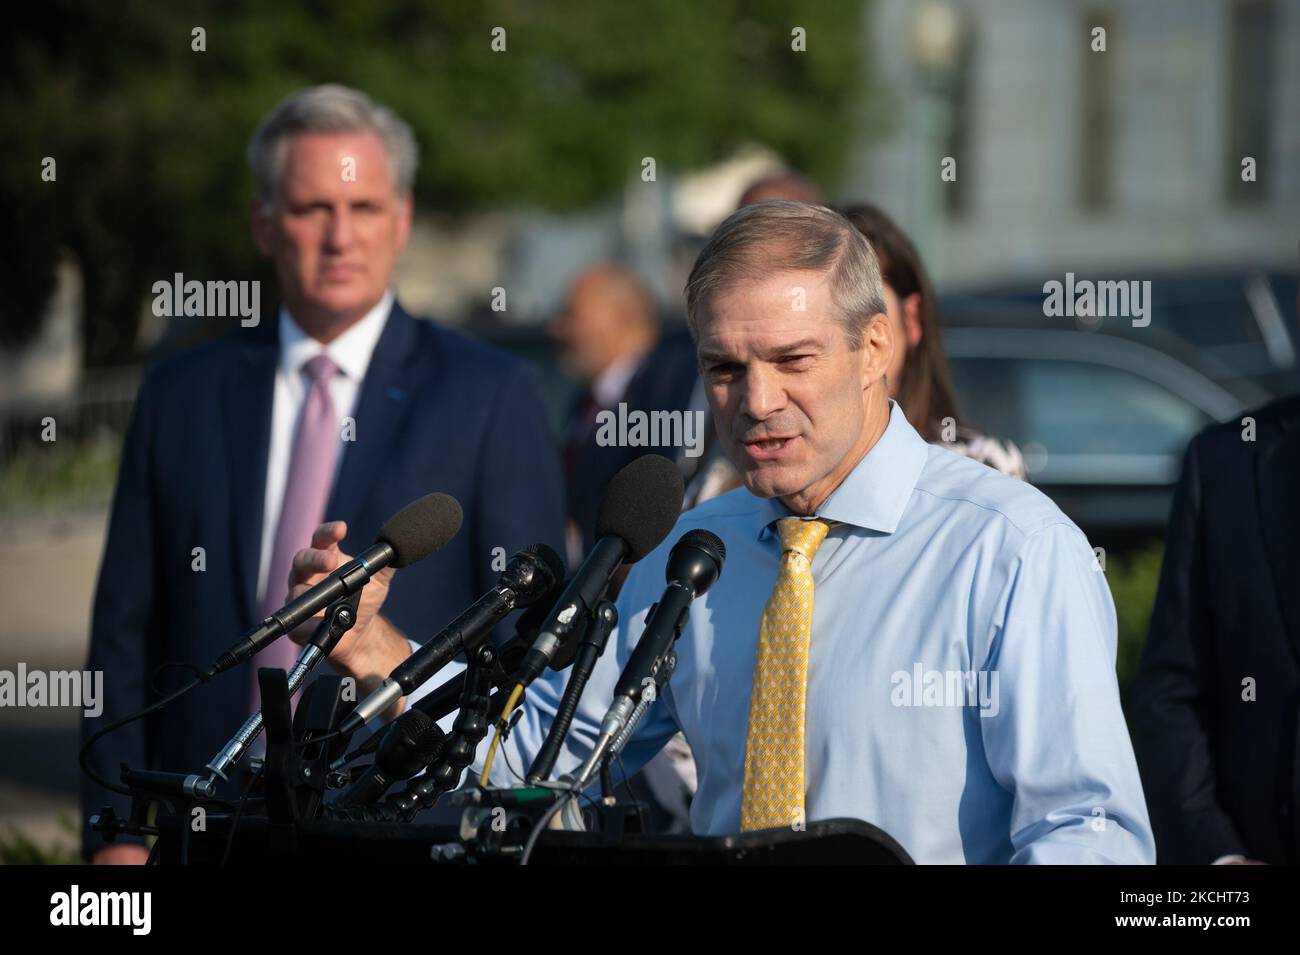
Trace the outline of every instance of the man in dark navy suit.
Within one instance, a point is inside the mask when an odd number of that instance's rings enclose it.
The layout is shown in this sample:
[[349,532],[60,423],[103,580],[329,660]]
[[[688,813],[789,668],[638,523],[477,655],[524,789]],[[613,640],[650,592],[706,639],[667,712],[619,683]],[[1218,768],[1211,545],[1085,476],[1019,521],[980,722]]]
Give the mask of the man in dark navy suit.
[[[436,490],[455,496],[464,508],[463,528],[444,549],[398,573],[383,571],[366,589],[360,615],[383,602],[388,625],[342,639],[329,662],[338,673],[357,678],[359,699],[387,672],[494,583],[503,558],[531,542],[562,548],[564,503],[561,472],[538,381],[530,368],[506,354],[406,314],[389,290],[394,264],[409,235],[417,151],[412,131],[395,115],[354,90],[328,85],[300,91],[276,108],[257,131],[248,150],[258,194],[252,204],[253,233],[260,251],[274,261],[283,303],[277,316],[165,361],[149,371],[138,395],[124,450],[93,612],[89,669],[105,671],[104,713],[83,723],[83,737],[155,700],[149,678],[159,663],[178,660],[207,663],[287,599],[291,559],[307,545],[355,554],[369,544],[382,523],[408,502]],[[115,782],[120,764],[197,773],[258,704],[251,666],[231,670],[150,720],[130,724],[98,741],[89,760],[99,775]],[[84,851],[97,862],[144,862],[145,848],[132,840],[109,845],[87,828]],[[82,794],[84,815],[108,804],[124,815],[128,801],[86,778]],[[286,666],[298,647],[281,638],[254,664]]]

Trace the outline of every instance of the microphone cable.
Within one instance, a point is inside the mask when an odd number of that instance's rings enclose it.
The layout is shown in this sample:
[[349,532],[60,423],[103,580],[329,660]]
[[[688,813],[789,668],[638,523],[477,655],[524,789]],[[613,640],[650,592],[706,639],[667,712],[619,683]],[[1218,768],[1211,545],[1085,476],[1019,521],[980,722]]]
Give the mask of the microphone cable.
[[169,705],[206,681],[196,677],[189,683],[152,704],[137,712],[115,721],[92,734],[82,745],[79,751],[79,765],[81,770],[100,786],[115,793],[129,797],[134,795],[129,789],[109,781],[103,777],[90,766],[88,761],[89,751],[93,744],[106,735],[126,725],[151,715]]
[[504,731],[508,726],[509,715],[513,712],[525,689],[524,683],[517,683],[511,692],[494,727],[494,734],[485,761],[485,765],[479,780],[480,786],[486,788],[488,784],[488,780],[498,746]]

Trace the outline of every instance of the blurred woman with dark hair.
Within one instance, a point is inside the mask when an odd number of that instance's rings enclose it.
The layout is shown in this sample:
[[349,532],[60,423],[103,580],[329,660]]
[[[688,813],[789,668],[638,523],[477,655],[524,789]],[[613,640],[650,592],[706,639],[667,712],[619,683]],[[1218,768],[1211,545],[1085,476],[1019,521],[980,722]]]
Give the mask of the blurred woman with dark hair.
[[909,421],[926,441],[941,445],[1022,480],[1027,476],[1021,452],[1010,442],[994,438],[962,425],[948,361],[943,349],[934,289],[912,241],[888,215],[872,204],[860,203],[839,210],[868,239],[880,263],[888,315],[894,334],[895,352],[886,376],[892,397],[899,403]]

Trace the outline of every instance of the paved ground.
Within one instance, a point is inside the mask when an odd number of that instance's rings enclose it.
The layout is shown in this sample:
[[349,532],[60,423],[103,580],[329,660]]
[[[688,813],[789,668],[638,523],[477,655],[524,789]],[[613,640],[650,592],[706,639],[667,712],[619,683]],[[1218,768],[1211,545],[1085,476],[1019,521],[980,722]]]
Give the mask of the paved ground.
[[[45,518],[13,519],[0,523],[0,669],[13,671],[20,660],[30,669],[63,670],[81,669],[85,662],[89,613],[107,515],[95,512]],[[67,830],[67,822],[77,820],[77,741],[79,710],[48,708],[5,708],[0,708],[0,840],[16,829],[42,847],[74,846],[77,838]]]

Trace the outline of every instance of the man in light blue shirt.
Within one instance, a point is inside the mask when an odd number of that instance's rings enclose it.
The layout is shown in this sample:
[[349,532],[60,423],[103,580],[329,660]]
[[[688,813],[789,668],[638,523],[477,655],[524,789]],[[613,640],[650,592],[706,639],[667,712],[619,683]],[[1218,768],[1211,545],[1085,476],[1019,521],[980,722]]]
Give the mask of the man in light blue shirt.
[[[720,580],[695,602],[677,647],[678,669],[623,753],[626,770],[633,773],[680,729],[694,750],[699,780],[691,821],[697,835],[736,833],[772,778],[795,794],[788,825],[835,817],[863,818],[890,833],[919,863],[1152,863],[1155,849],[1115,678],[1116,622],[1108,587],[1083,534],[1040,491],[922,440],[888,394],[884,374],[893,348],[873,252],[851,224],[825,208],[775,201],[742,208],[723,223],[699,257],[687,288],[688,310],[719,438],[746,485],[687,512],[667,539],[632,570],[617,600],[620,625],[587,687],[555,775],[574,770],[589,753],[618,676],[643,630],[648,607],[662,594],[667,553],[686,530],[705,528],[722,538],[728,553]],[[521,717],[491,770],[493,784],[512,785],[543,743],[568,675],[549,673],[530,687]],[[778,575],[810,572],[810,627],[790,627],[789,605],[775,606]],[[777,522],[792,517],[828,525],[810,560],[781,546]],[[756,752],[755,739],[792,728],[803,741]],[[773,751],[796,755],[772,767]]]
[[[815,513],[841,524],[832,528],[811,564],[816,588],[807,688],[807,819],[856,817],[885,829],[919,862],[1153,862],[1154,850],[1143,795],[1120,706],[1115,676],[1115,616],[1105,581],[1081,532],[1040,492],[969,459],[924,442],[893,403],[884,435]],[[663,593],[666,553],[684,532],[701,526],[721,536],[728,550],[722,577],[695,605],[677,646],[678,664],[670,684],[623,754],[627,772],[635,771],[680,728],[693,748],[700,785],[692,807],[693,830],[700,835],[740,831],[742,774],[760,614],[777,573],[780,551],[771,523],[790,514],[781,502],[738,489],[687,512],[667,540],[634,569],[618,599],[621,629],[588,686],[558,771],[571,771],[587,755],[619,674],[644,625],[647,608]],[[544,738],[564,688],[565,674],[550,674],[530,688],[524,716],[506,744],[511,764],[522,771]],[[496,785],[517,783],[499,757],[491,775]]]

